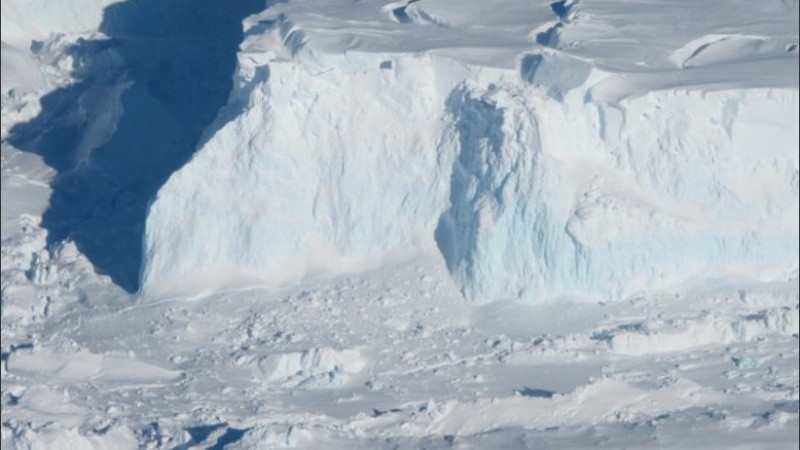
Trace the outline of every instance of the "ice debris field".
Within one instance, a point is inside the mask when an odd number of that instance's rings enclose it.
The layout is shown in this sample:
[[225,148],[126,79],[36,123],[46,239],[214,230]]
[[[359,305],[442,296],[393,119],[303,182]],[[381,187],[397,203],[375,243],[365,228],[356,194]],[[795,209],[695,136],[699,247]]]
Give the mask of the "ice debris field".
[[3,0],[2,18],[2,449],[521,448],[794,448],[798,447],[800,239],[798,1],[540,0]]

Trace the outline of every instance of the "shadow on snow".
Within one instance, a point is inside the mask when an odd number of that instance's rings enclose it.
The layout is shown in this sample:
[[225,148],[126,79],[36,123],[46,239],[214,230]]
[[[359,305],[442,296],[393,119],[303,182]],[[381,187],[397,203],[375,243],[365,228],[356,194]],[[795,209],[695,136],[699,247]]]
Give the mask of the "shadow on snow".
[[[38,154],[57,172],[49,205],[42,218],[42,225],[48,232],[48,246],[70,238],[100,272],[108,274],[117,285],[131,293],[138,289],[143,233],[148,205],[169,176],[187,162],[199,144],[203,131],[226,103],[231,88],[238,46],[243,37],[242,19],[267,7],[265,0],[130,0],[108,6],[104,11],[101,30],[109,39],[79,40],[68,50],[74,61],[74,84],[56,90],[41,99],[41,113],[31,121],[14,126],[9,133],[7,141],[21,150]],[[41,52],[42,43],[33,43],[32,50]]]

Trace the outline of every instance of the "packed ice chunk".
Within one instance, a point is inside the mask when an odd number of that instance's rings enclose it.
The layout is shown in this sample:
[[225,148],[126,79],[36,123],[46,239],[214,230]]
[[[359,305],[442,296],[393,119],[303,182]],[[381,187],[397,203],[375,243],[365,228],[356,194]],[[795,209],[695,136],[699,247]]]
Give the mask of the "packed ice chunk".
[[329,348],[315,348],[301,352],[274,354],[267,355],[258,362],[259,369],[268,383],[293,386],[322,387],[334,386],[346,381],[347,377],[359,372],[365,367],[366,364],[358,349],[337,350]]

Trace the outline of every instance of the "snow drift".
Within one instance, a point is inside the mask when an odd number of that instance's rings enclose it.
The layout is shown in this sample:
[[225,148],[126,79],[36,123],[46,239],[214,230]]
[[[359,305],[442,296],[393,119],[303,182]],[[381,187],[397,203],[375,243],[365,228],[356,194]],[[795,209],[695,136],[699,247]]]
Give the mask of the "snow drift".
[[[311,272],[360,270],[378,263],[390,253],[420,240],[435,243],[465,295],[479,302],[518,297],[529,302],[572,295],[614,300],[700,278],[746,274],[777,279],[796,273],[798,264],[798,102],[796,53],[786,50],[782,36],[760,37],[757,45],[734,45],[736,49],[761,55],[760,62],[736,73],[728,43],[715,53],[713,46],[728,38],[689,39],[651,64],[661,70],[628,72],[627,61],[592,61],[566,49],[576,11],[534,10],[542,24],[526,52],[516,35],[481,36],[453,10],[427,11],[421,2],[406,21],[377,8],[373,13],[393,22],[399,36],[411,27],[421,32],[412,50],[393,36],[369,34],[358,28],[376,17],[357,17],[350,29],[333,31],[337,18],[308,13],[300,6],[279,5],[248,19],[232,96],[195,157],[168,180],[150,207],[145,234],[142,285],[145,290],[216,285],[247,276],[274,283],[292,282]],[[446,43],[456,33],[457,42],[483,42],[481,49],[457,50]],[[696,70],[690,84],[683,73]],[[583,21],[591,25],[590,10]]]

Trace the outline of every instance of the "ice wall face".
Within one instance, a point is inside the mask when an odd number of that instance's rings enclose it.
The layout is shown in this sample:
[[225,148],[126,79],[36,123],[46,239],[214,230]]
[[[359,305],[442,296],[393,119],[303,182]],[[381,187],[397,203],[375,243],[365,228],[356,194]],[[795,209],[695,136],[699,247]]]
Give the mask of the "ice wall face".
[[[462,56],[443,49],[441,35],[423,33],[411,53],[382,28],[371,41],[359,32],[379,19],[371,16],[351,18],[354,29],[337,34],[328,27],[338,19],[303,12],[303,2],[250,18],[231,99],[196,156],[167,182],[153,203],[147,219],[142,280],[145,289],[218,284],[249,276],[275,283],[293,282],[312,271],[356,271],[378,264],[388,253],[422,237],[435,244],[466,296],[478,302],[514,298],[535,302],[572,295],[614,300],[696,279],[734,275],[785,277],[797,272],[798,160],[798,88],[779,84],[772,88],[752,82],[752,74],[709,79],[710,66],[698,69],[700,84],[687,83],[682,67],[663,80],[645,72],[623,76],[605,66],[602,72],[585,59],[545,49],[507,59],[507,49],[519,43],[514,40]],[[772,55],[778,41],[767,40],[767,66],[785,71],[788,59]],[[437,10],[435,24],[450,24],[445,36],[456,32],[458,23]],[[714,40],[700,51],[713,53]]]
[[[436,87],[437,68],[456,74],[463,70],[452,64],[433,62],[422,56],[385,60],[357,57],[339,59],[337,70],[321,75],[317,67],[291,63],[255,67],[228,113],[233,117],[212,136],[200,153],[186,167],[174,175],[150,209],[146,235],[146,261],[143,277],[146,286],[166,278],[204,271],[234,270],[278,282],[288,281],[316,268],[358,268],[367,259],[378,256],[434,226],[437,215],[446,205],[449,158],[442,132],[444,122],[436,116],[449,90]],[[391,69],[380,68],[390,63]]]
[[797,91],[750,90],[732,93],[660,92],[615,105],[572,102],[558,103],[539,94],[491,90],[463,95],[452,111],[458,132],[459,152],[453,167],[450,195],[451,207],[443,215],[436,236],[450,269],[469,297],[481,300],[520,298],[533,301],[565,295],[591,296],[603,299],[621,299],[643,291],[666,287],[698,277],[724,276],[739,271],[753,275],[767,266],[787,274],[797,269]]
[[[543,152],[536,112],[518,101],[506,91],[495,88],[487,91],[455,91],[448,105],[448,112],[458,136],[458,152],[453,165],[450,188],[450,208],[442,214],[436,233],[436,239],[450,270],[462,286],[465,294],[474,299],[512,298],[522,294],[533,280],[543,280],[544,275],[555,268],[560,262],[553,259],[552,248],[562,246],[551,241],[565,238],[551,217],[560,205],[548,201],[554,194],[546,191],[549,186],[566,186],[559,171],[548,171]],[[539,94],[539,101],[548,101]]]

